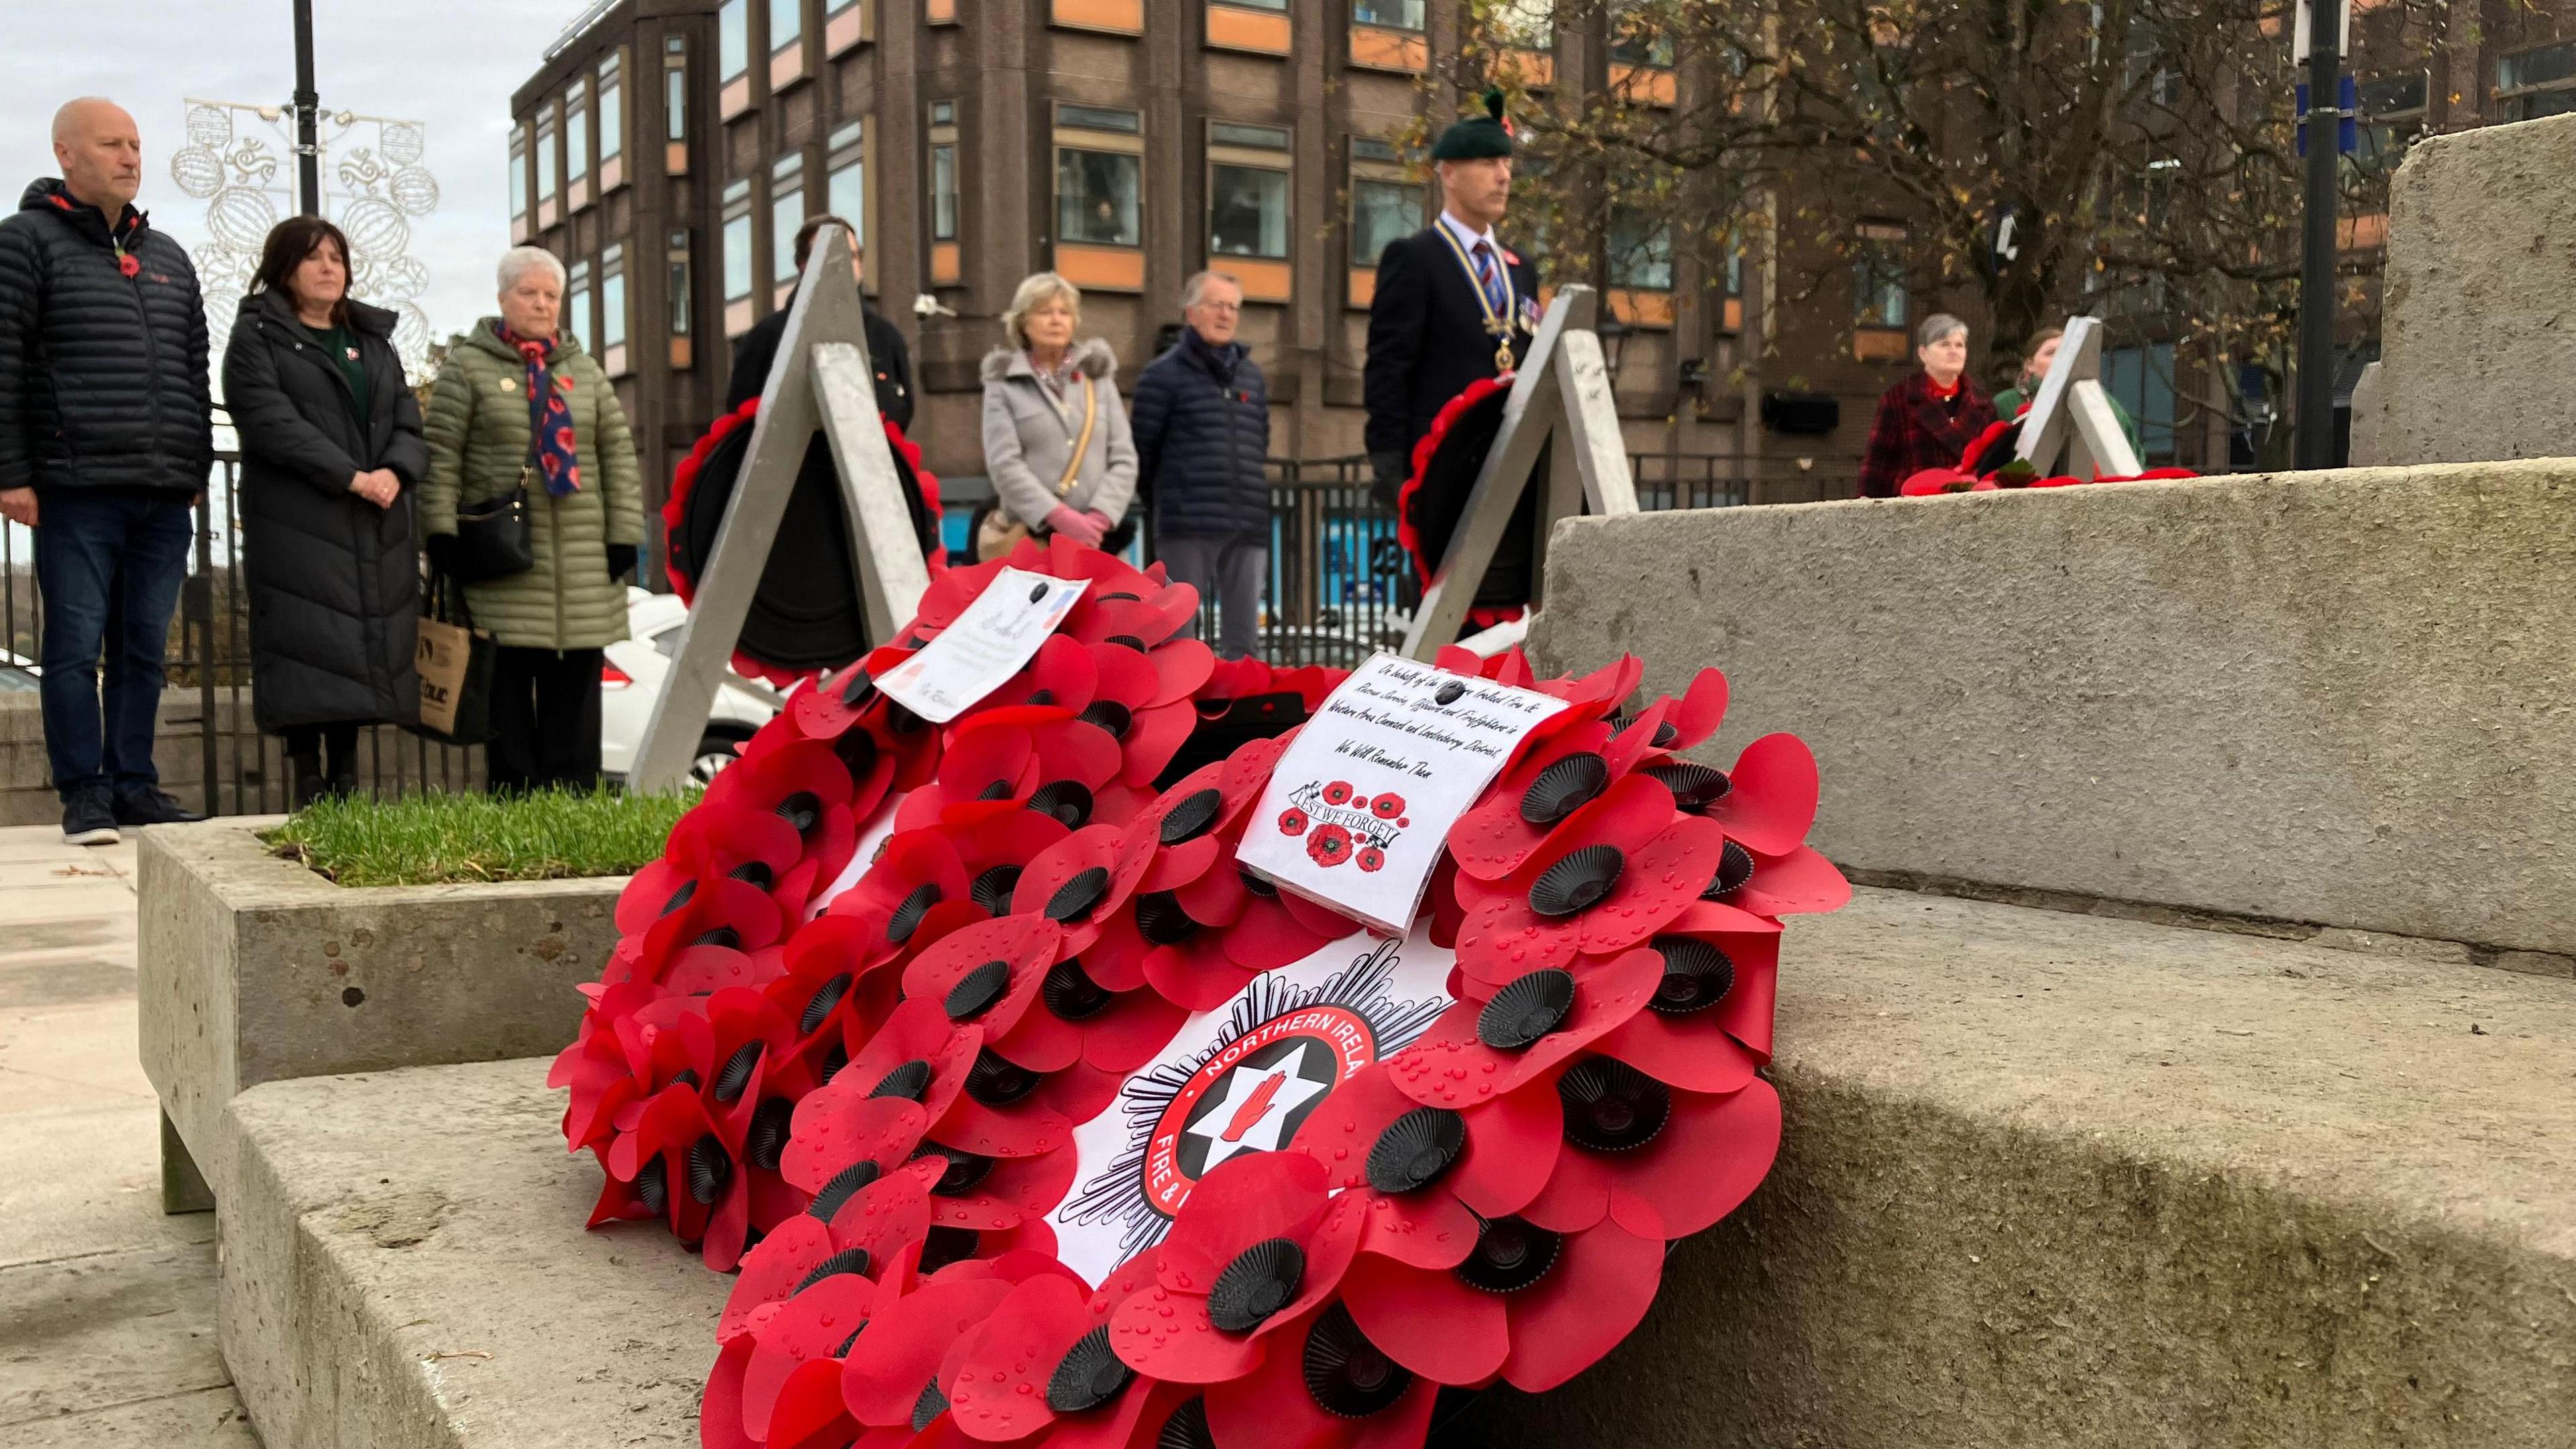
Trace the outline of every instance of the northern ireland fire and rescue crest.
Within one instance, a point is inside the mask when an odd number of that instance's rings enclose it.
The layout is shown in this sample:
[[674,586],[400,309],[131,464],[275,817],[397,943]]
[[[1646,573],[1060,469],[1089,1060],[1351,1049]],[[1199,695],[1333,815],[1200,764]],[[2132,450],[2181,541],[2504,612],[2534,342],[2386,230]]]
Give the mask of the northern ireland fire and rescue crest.
[[1357,932],[1288,967],[1260,975],[1228,1003],[1191,1018],[1159,1057],[1131,1075],[1107,1110],[1076,1128],[1077,1185],[1050,1219],[1064,1263],[1098,1282],[1117,1264],[1158,1243],[1199,1177],[1238,1155],[1286,1148],[1304,1122],[1344,1080],[1414,1041],[1453,1000],[1446,989],[1454,954],[1430,942],[1427,921],[1402,941]]

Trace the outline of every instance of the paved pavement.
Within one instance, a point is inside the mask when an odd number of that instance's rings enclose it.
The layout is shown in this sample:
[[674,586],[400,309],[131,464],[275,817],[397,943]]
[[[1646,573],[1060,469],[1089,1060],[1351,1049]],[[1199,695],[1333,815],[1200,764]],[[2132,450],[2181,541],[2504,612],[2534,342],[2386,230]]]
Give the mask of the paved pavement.
[[145,1444],[157,1449],[258,1449],[217,1348],[214,1215],[164,1216],[159,1207],[157,1109],[137,1057],[135,844],[87,849],[62,845],[57,827],[0,828],[0,1444],[13,1449]]

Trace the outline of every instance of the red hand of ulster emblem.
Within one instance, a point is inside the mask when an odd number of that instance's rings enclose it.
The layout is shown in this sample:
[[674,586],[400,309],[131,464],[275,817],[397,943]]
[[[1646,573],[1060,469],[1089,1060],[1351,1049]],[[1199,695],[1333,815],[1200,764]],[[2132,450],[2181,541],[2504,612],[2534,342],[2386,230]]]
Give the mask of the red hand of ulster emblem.
[[1232,1116],[1220,1139],[1227,1142],[1238,1142],[1268,1114],[1286,1078],[1285,1071],[1277,1071],[1268,1075]]

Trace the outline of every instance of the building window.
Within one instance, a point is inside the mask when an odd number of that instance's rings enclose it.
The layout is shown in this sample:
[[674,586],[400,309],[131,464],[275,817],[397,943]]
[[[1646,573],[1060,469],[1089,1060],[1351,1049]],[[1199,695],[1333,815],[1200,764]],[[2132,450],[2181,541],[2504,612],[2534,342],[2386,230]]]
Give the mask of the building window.
[[719,74],[721,82],[730,82],[745,73],[749,66],[748,0],[725,0],[719,11]]
[[1354,0],[1353,21],[1358,24],[1419,31],[1425,28],[1425,0]]
[[1422,226],[1427,204],[1427,187],[1406,175],[1400,154],[1392,144],[1374,137],[1350,138],[1351,197],[1349,265],[1356,268],[1374,268],[1389,243],[1414,233]]
[[2570,41],[2502,57],[2498,62],[2496,89],[2499,121],[2515,122],[2576,111],[2576,41]]
[[688,138],[688,95],[685,39],[674,35],[666,40],[665,60],[666,76],[666,140],[683,144]]
[[800,41],[803,13],[803,0],[770,0],[768,11],[770,48],[774,52],[786,49]]
[[587,177],[590,167],[590,153],[587,96],[587,87],[584,81],[576,80],[569,86],[565,103],[565,131],[567,156],[566,175],[569,181],[578,183]]
[[1611,287],[1653,291],[1670,291],[1673,285],[1672,231],[1669,222],[1654,220],[1633,207],[1612,206],[1608,231],[1608,277]]
[[2426,131],[2429,73],[2421,70],[2371,79],[2357,86],[2360,121],[2353,163],[2364,171],[2393,172],[2411,143]]
[[2174,348],[2170,343],[2105,350],[2101,360],[2101,379],[2105,390],[2126,409],[2139,426],[2142,462],[2155,463],[2171,462],[2175,454],[2175,427]]
[[514,222],[525,216],[528,205],[528,133],[526,127],[513,127],[508,146],[508,180],[510,215]]
[[850,223],[853,232],[852,245],[863,256],[868,233],[865,182],[865,121],[856,119],[833,132],[827,157],[826,210]]
[[959,203],[956,168],[956,147],[953,141],[942,141],[931,144],[929,172],[931,235],[934,241],[952,241],[957,238]]
[[1908,231],[1901,225],[1886,223],[1863,223],[1858,227],[1854,252],[1855,286],[1855,325],[1864,328],[1902,329],[1910,324],[1905,258]]
[[1629,0],[1618,0],[1611,6],[1609,60],[1616,65],[1650,67],[1668,69],[1675,65],[1674,42],[1651,8]]
[[628,327],[626,282],[622,246],[610,246],[603,251],[601,263],[599,345],[598,350],[604,370],[614,377],[627,373],[626,345]]
[[1554,0],[1499,0],[1492,13],[1492,22],[1502,43],[1519,49],[1548,52],[1554,49],[1555,13]]
[[561,329],[576,341],[596,342],[597,336],[591,309],[592,266],[587,260],[575,261],[570,267]]
[[675,228],[669,231],[666,238],[667,289],[669,300],[667,329],[674,337],[685,337],[692,332],[692,282],[689,231]]
[[1291,133],[1285,128],[1212,121],[1209,125],[1209,249],[1212,255],[1280,259],[1288,256]]
[[603,60],[598,75],[597,103],[598,115],[598,155],[604,172],[608,163],[622,155],[622,88],[618,56],[613,53]]
[[1056,114],[1058,231],[1060,241],[1078,244],[1135,247],[1141,244],[1141,115],[1133,111],[1061,103]]
[[791,292],[797,277],[793,255],[793,235],[805,218],[803,190],[803,159],[801,154],[792,153],[775,162],[771,170],[770,201],[771,275],[774,287],[781,297]]
[[[537,194],[540,203],[552,201],[557,191],[557,160],[555,142],[555,110],[551,103],[540,110],[535,137]],[[541,206],[541,211],[551,210]]]
[[754,227],[751,212],[750,180],[745,178],[728,185],[723,197],[721,252],[726,335],[736,335],[750,325],[753,315],[752,301],[755,285]]

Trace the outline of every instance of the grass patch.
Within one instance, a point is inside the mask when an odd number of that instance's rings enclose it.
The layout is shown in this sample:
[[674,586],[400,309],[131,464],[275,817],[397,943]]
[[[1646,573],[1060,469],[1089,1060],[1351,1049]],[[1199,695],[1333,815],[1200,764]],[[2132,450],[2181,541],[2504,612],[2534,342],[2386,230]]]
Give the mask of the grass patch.
[[551,791],[518,798],[478,794],[428,794],[385,803],[364,797],[316,802],[264,837],[283,857],[294,859],[343,886],[357,887],[579,878],[629,874],[658,856],[675,821],[699,798],[695,793],[651,795]]

